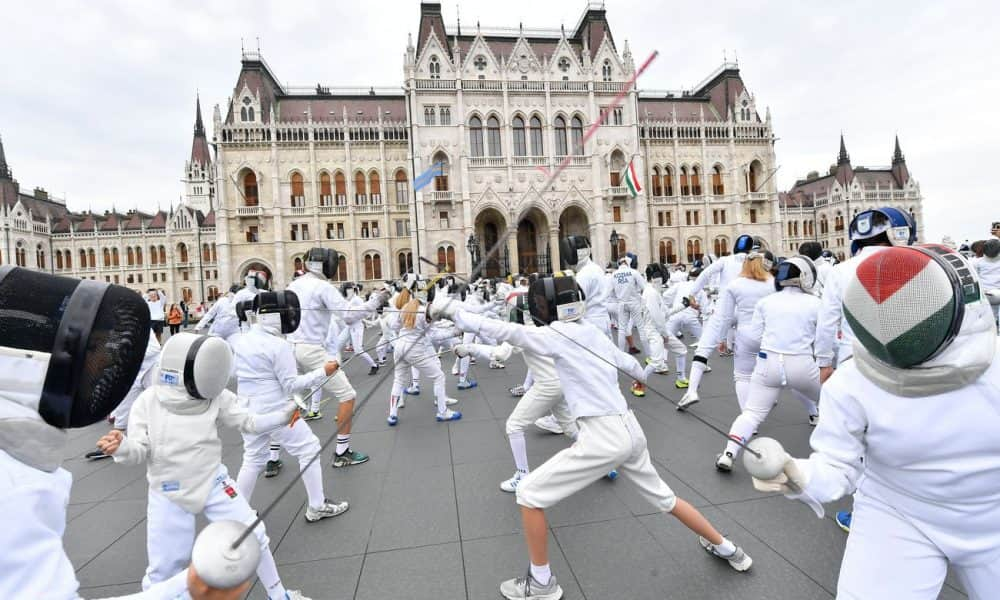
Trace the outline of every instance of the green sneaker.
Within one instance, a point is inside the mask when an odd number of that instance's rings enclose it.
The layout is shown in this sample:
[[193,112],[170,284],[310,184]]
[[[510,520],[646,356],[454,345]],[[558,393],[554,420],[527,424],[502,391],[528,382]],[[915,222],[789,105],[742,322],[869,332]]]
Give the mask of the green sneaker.
[[305,413],[301,418],[306,421],[309,421],[322,419],[323,415],[319,410],[314,412],[310,411]]
[[369,461],[370,457],[366,454],[348,449],[342,454],[336,454],[333,460],[332,467],[336,468],[340,468],[355,465],[362,464]]

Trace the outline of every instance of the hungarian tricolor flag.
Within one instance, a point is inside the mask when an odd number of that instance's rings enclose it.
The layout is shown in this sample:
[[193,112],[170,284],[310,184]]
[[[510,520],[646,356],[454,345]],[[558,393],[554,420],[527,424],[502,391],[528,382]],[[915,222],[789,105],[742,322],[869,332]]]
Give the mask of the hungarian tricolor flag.
[[642,190],[638,176],[634,165],[634,161],[630,161],[625,170],[625,184],[629,191],[630,195],[635,199]]

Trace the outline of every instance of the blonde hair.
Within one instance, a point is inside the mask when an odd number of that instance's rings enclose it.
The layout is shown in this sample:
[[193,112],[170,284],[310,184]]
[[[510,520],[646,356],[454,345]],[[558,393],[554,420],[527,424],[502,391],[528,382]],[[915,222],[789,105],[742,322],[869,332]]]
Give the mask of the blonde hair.
[[418,299],[415,298],[408,301],[402,309],[402,327],[405,329],[413,329],[415,326],[418,313],[421,305]]
[[767,281],[771,279],[771,273],[764,268],[762,256],[756,256],[752,258],[747,258],[743,264],[740,276],[757,281]]
[[409,288],[403,288],[398,295],[395,301],[395,306],[397,310],[402,310],[404,306],[409,302],[411,298],[411,294]]

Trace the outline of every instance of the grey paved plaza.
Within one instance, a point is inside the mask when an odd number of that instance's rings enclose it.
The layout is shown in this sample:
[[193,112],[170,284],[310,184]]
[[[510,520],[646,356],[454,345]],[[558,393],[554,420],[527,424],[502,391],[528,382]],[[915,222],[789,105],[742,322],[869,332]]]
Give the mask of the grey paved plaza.
[[[496,599],[501,580],[525,573],[528,564],[515,499],[497,486],[514,471],[503,425],[515,402],[506,389],[524,376],[524,363],[516,355],[503,370],[490,371],[483,363],[473,369],[480,387],[460,393],[449,375],[449,395],[459,398],[463,420],[448,424],[435,423],[430,386],[425,383],[421,397],[410,397],[396,428],[387,427],[384,414],[392,375],[369,377],[359,360],[346,367],[361,401],[370,397],[356,418],[352,446],[371,455],[370,463],[334,471],[325,452],[323,469],[327,496],[352,503],[347,514],[310,525],[304,520],[305,490],[298,482],[266,519],[267,529],[284,584],[317,599],[391,599],[426,600]],[[849,500],[828,508],[827,518],[820,520],[803,504],[756,492],[742,466],[726,476],[715,471],[713,461],[725,442],[723,436],[649,392],[645,398],[628,397],[645,431],[655,466],[677,495],[699,507],[714,524],[751,554],[755,563],[749,573],[739,573],[705,554],[694,537],[671,517],[659,514],[624,480],[598,482],[549,511],[551,565],[569,600],[668,599],[832,599],[846,537],[831,518],[836,509],[850,507]],[[80,580],[84,598],[137,592],[146,564],[146,467],[123,467],[108,460],[89,462],[81,457],[107,428],[101,425],[72,432],[64,465],[75,475],[64,544]],[[692,410],[725,431],[737,413],[731,377],[731,359],[715,358],[702,386],[702,402]],[[803,409],[794,399],[783,398],[759,433],[780,439],[792,455],[807,456],[810,430]],[[257,510],[266,507],[298,471],[294,459],[285,456],[282,474],[258,483],[252,503]],[[533,429],[526,434],[530,460],[534,467],[568,444],[565,438]],[[239,469],[242,447],[238,431],[223,431],[224,460],[234,478]],[[322,442],[334,432],[333,406],[326,406],[326,418],[310,423]],[[672,376],[657,377],[654,387],[677,400]],[[949,578],[940,598],[965,598],[956,579]],[[258,585],[248,597],[265,598]]]

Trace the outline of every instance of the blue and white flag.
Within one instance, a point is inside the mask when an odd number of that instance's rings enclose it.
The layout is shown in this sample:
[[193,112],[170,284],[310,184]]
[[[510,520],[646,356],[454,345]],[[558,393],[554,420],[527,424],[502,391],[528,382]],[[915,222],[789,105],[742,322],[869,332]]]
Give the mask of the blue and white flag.
[[432,165],[429,169],[417,176],[414,180],[414,191],[418,191],[432,182],[435,177],[442,176],[444,175],[444,163],[438,162]]

